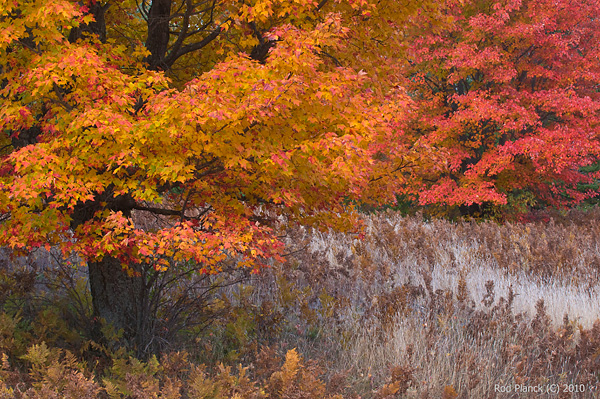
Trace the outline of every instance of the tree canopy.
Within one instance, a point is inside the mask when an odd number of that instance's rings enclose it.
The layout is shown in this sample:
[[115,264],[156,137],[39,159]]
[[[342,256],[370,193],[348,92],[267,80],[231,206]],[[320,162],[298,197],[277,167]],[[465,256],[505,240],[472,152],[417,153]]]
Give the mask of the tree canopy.
[[412,93],[416,110],[411,116],[409,129],[432,148],[443,163],[427,172],[430,183],[419,198],[422,203],[470,204],[474,191],[479,191],[477,202],[522,201],[528,195],[546,205],[557,206],[575,204],[598,192],[576,190],[579,183],[589,182],[596,177],[582,172],[581,167],[597,161],[600,148],[598,140],[599,82],[599,48],[600,22],[595,16],[600,4],[595,1],[537,1],[497,1],[448,2],[445,6],[445,18],[434,29],[424,21],[413,25],[409,35],[412,39],[398,44],[406,49],[409,65],[404,75],[406,88]]
[[[17,247],[60,244],[91,259],[108,255],[154,263],[162,255],[192,258],[209,266],[230,251],[246,256],[248,263],[271,253],[274,242],[260,216],[273,211],[305,222],[326,220],[331,223],[346,223],[341,198],[358,193],[371,176],[369,154],[377,131],[389,124],[371,92],[367,75],[348,68],[339,68],[322,53],[338,49],[347,33],[339,15],[328,14],[316,21],[317,6],[311,2],[259,2],[252,8],[239,3],[173,3],[157,16],[161,2],[83,6],[67,1],[47,4],[7,5],[3,36],[4,76],[2,120],[13,150],[3,158],[2,209],[10,217],[3,226],[3,241]],[[131,210],[173,217],[173,225],[154,231],[143,231],[131,223]],[[159,35],[158,23],[165,17],[171,21]],[[211,46],[207,56],[193,54],[206,46]],[[106,26],[92,28],[102,18]],[[270,51],[265,63],[264,42]],[[258,23],[270,26],[259,32]],[[176,26],[181,32],[170,32]]]

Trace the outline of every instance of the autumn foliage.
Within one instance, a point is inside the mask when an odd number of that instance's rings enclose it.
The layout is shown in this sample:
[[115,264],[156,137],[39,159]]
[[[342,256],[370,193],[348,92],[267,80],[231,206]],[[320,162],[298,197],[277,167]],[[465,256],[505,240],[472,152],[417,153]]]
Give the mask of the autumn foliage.
[[[74,250],[89,260],[110,256],[150,263],[160,268],[161,255],[175,259],[192,258],[208,267],[229,254],[240,254],[248,264],[275,254],[278,247],[267,226],[258,222],[270,208],[303,221],[320,220],[328,214],[344,213],[340,199],[357,191],[369,177],[369,143],[382,122],[365,112],[372,99],[361,89],[367,78],[351,69],[331,68],[315,50],[326,46],[336,48],[345,33],[339,17],[329,16],[308,32],[288,24],[268,31],[268,40],[277,41],[265,66],[243,54],[227,52],[211,70],[172,89],[164,73],[147,70],[142,62],[147,54],[139,44],[131,49],[113,42],[101,43],[94,37],[72,43],[56,31],[88,22],[91,16],[71,2],[54,3],[52,16],[33,13],[46,7],[34,8],[29,18],[41,17],[50,26],[38,36],[36,31],[10,34],[10,27],[5,27],[3,52],[7,59],[4,97],[12,99],[2,105],[3,125],[15,142],[25,131],[40,130],[30,145],[18,146],[3,159],[2,207],[11,218],[3,225],[3,242],[13,247],[62,244],[66,251]],[[132,223],[131,211],[149,212],[173,217],[173,224],[155,231],[143,231]],[[32,26],[41,24],[40,20],[27,21],[22,18],[4,18],[12,27],[17,22]],[[256,17],[239,10],[239,23]]]
[[429,15],[421,14],[408,30],[408,36],[396,45],[406,51],[408,66],[403,71],[403,83],[414,101],[415,108],[409,120],[407,129],[416,141],[431,150],[431,157],[437,161],[427,170],[419,172],[425,183],[419,196],[420,203],[457,205],[487,202],[494,203],[537,201],[539,205],[563,205],[577,203],[598,193],[577,190],[577,184],[590,182],[595,176],[581,172],[581,167],[597,162],[599,151],[598,141],[599,81],[599,22],[596,17],[600,4],[596,1],[450,1],[444,3],[443,18],[433,22]]
[[384,169],[377,169],[376,155],[399,134],[395,122],[406,99],[400,90],[373,91],[374,80],[364,70],[341,66],[335,54],[343,53],[351,36],[349,21],[367,17],[374,6],[366,1],[327,5],[309,1],[208,2],[204,3],[162,1],[84,4],[63,0],[54,3],[2,1],[0,25],[0,55],[3,62],[0,117],[4,134],[0,187],[0,212],[4,217],[0,232],[0,243],[23,253],[34,247],[61,247],[64,257],[75,256],[87,263],[95,315],[117,326],[140,348],[146,347],[138,331],[147,330],[149,297],[161,272],[183,265],[204,274],[217,274],[223,269],[222,260],[235,259],[238,268],[257,270],[268,258],[278,258],[282,247],[272,227],[275,220],[357,231],[359,227],[347,202],[375,195],[389,201],[393,192]]

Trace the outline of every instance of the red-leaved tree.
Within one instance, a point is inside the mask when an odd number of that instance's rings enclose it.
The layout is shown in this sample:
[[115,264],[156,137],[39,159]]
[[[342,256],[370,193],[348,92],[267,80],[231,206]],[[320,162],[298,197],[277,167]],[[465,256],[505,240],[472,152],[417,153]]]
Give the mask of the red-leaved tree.
[[404,48],[408,65],[404,71],[404,84],[416,105],[407,127],[416,142],[428,148],[432,158],[438,160],[429,171],[421,169],[412,176],[420,185],[411,191],[422,204],[457,205],[467,212],[482,208],[473,204],[513,204],[572,205],[598,193],[578,190],[578,183],[588,183],[597,176],[583,173],[580,167],[597,162],[600,152],[599,131],[600,91],[600,2],[595,0],[462,0],[444,2],[442,15],[433,25],[430,15],[424,14],[414,20],[398,46]]

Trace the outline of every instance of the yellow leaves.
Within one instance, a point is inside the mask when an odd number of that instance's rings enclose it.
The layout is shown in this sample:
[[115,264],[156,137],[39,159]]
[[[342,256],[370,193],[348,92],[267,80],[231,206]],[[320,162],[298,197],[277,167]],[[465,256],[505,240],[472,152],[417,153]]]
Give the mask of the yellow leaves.
[[4,26],[4,24],[0,24],[0,49],[13,42],[17,40],[24,35],[25,31],[25,26],[18,26],[12,25]]
[[[107,15],[110,40],[105,43],[90,39],[71,44],[64,41],[18,60],[20,71],[8,76],[7,98],[15,99],[2,104],[1,122],[4,128],[19,128],[44,120],[44,142],[22,149],[10,159],[16,174],[2,179],[2,194],[8,198],[6,207],[22,208],[22,213],[12,213],[26,220],[28,211],[52,207],[67,215],[86,201],[103,210],[78,229],[74,248],[85,256],[119,255],[154,265],[157,271],[166,271],[168,258],[201,262],[207,273],[220,272],[218,263],[229,255],[240,259],[240,267],[257,268],[264,259],[278,254],[279,243],[271,231],[249,220],[258,213],[272,211],[325,226],[341,226],[345,223],[327,213],[342,213],[341,197],[357,194],[371,178],[369,144],[388,126],[382,111],[371,104],[388,100],[369,91],[375,79],[332,62],[350,37],[348,21],[371,7],[367,1],[331,2],[342,13],[314,17],[317,0],[257,0],[222,4],[232,18],[220,23],[236,52],[224,57],[210,53],[222,44],[204,49],[211,59],[201,67],[181,65],[184,88],[169,89],[165,73],[146,71],[140,61],[148,54],[139,43],[144,32],[136,31],[139,21],[120,22],[115,14]],[[171,208],[171,215],[161,215],[161,227],[141,228],[123,213],[113,212],[115,196],[131,197],[139,206]],[[253,22],[266,40],[278,40],[264,65],[249,59],[248,54],[259,42],[249,22]],[[19,28],[8,24],[0,34],[0,41],[15,40]],[[15,245],[32,235],[29,222],[11,226],[21,231]],[[185,204],[186,214],[195,216],[208,209],[208,214],[187,224],[178,213]],[[39,9],[66,27],[63,10],[50,11]],[[48,214],[38,222],[48,222],[47,231],[65,220]],[[116,37],[117,28],[122,28],[132,39],[130,44]],[[195,65],[207,60],[196,54],[185,61]],[[39,36],[48,39],[46,25],[40,25]],[[298,363],[291,352],[288,373]],[[111,6],[132,9],[135,2]],[[216,65],[208,73],[200,73],[207,65]],[[42,116],[41,103],[50,110]],[[179,64],[171,72],[179,75]]]
[[47,362],[48,358],[52,355],[52,351],[48,348],[45,342],[40,343],[42,344],[32,346],[28,349],[27,354],[22,356],[21,358],[30,362],[34,366],[33,369],[37,371],[41,370],[43,366],[47,366]]
[[226,32],[229,30],[232,24],[232,22],[231,20],[227,20],[221,23],[217,21],[216,25],[217,24],[219,26]]
[[250,165],[250,163],[245,159],[240,159],[239,158],[238,163],[241,168],[246,170],[249,169]]
[[18,103],[4,102],[0,107],[0,116],[2,117],[3,127],[6,129],[27,129],[33,124],[34,120],[30,107],[24,106]]
[[238,18],[240,21],[260,23],[265,23],[270,20],[278,19],[281,24],[281,19],[292,18],[298,19],[313,15],[317,8],[318,2],[313,0],[256,0],[252,3],[243,5],[240,9]]
[[295,348],[288,351],[286,355],[285,361],[280,371],[275,373],[271,376],[271,380],[279,380],[281,384],[285,387],[289,386],[294,379],[300,370],[300,366],[301,360],[299,354]]
[[258,0],[252,5],[246,5],[242,6],[240,14],[240,19],[249,22],[263,22],[267,21],[272,14],[273,0]]
[[[5,1],[0,2],[0,51],[16,41],[32,34],[31,39],[35,45],[55,45],[66,40],[64,33],[70,28],[77,25],[81,22],[88,23],[90,19],[82,20],[82,13],[76,3],[65,0],[54,0],[51,5],[46,2],[39,0],[23,2]],[[15,12],[18,7],[19,12]],[[31,28],[28,32],[27,27]]]
[[[169,262],[165,259],[164,258],[160,258],[154,265],[154,269],[159,272],[163,272],[167,271],[170,266]],[[168,252],[172,254],[172,251],[168,251]],[[173,256],[171,255],[165,255],[168,256]]]

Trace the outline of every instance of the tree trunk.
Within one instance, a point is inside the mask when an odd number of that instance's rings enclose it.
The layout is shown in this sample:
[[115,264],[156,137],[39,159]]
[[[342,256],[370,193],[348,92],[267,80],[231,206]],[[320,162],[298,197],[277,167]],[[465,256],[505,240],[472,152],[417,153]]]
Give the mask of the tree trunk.
[[140,329],[144,311],[144,296],[145,292],[143,279],[139,276],[130,276],[123,269],[121,263],[118,259],[106,256],[101,261],[88,263],[89,281],[92,299],[93,310],[95,317],[103,319],[117,330],[123,330],[123,336],[126,346],[132,348],[137,346],[138,351],[145,349],[138,346],[145,344],[138,340],[142,335]]
[[[93,313],[97,321],[103,319],[114,327],[117,331],[122,330],[124,340],[121,344],[131,349],[137,348],[138,353],[145,350],[147,343],[143,342],[147,334],[142,334],[148,325],[147,299],[148,293],[146,287],[145,280],[141,275],[142,266],[134,263],[126,266],[135,272],[133,276],[123,269],[121,261],[115,257],[105,256],[101,260],[88,262],[88,271],[90,291],[92,300]],[[125,217],[129,217],[135,202],[130,196],[122,195],[114,197],[113,187],[109,186],[104,192],[96,194],[95,199],[82,203],[77,203],[71,215],[71,227],[74,231],[81,225],[94,219],[98,211],[106,208],[116,212],[121,211]],[[104,338],[99,330],[100,322],[94,326],[92,332],[95,338],[100,340]]]
[[166,70],[170,67],[164,62],[168,47],[170,34],[169,31],[169,24],[171,12],[171,0],[153,0],[148,13],[148,33],[146,43],[146,47],[150,53],[146,60],[149,64],[149,69],[153,70],[160,69]]
[[109,3],[102,5],[98,2],[94,1],[90,1],[88,4],[89,11],[88,12],[94,16],[94,20],[88,24],[83,24],[72,29],[69,35],[69,40],[72,44],[87,34],[92,34],[97,35],[99,40],[103,43],[105,43],[107,38],[106,31],[105,14],[110,5]]

